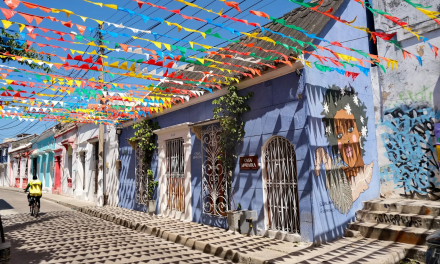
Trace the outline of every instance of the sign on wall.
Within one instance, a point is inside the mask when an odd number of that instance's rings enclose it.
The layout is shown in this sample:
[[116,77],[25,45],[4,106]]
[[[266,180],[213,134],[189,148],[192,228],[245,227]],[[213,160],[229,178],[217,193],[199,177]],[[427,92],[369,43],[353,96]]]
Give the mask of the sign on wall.
[[240,165],[240,170],[257,170],[259,169],[258,156],[256,155],[254,156],[244,156],[240,157],[239,163]]

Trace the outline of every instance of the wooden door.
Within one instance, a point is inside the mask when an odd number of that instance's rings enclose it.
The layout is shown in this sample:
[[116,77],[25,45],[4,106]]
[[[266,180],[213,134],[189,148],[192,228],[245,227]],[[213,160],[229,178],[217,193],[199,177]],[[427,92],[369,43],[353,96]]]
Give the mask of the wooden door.
[[61,190],[61,158],[60,156],[56,156],[55,159],[55,172],[54,187],[54,191],[57,192]]

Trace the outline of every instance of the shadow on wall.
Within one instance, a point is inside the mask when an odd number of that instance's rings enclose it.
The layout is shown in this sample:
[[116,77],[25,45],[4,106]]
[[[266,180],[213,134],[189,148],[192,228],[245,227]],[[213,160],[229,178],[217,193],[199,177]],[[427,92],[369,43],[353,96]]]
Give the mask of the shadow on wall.
[[406,198],[412,198],[431,199],[436,200],[440,199],[440,193],[439,164],[437,158],[437,153],[435,143],[435,133],[434,126],[435,120],[439,120],[440,114],[431,108],[418,106],[414,107],[410,106],[401,106],[384,112],[385,120],[381,125],[386,127],[387,131],[381,135],[382,142],[385,149],[385,156],[388,158],[389,164],[381,166],[380,171],[381,182],[385,183],[390,182],[394,185],[394,189],[404,189],[398,194]]
[[[313,181],[313,203],[314,235],[315,243],[319,244],[333,240],[344,235],[344,230],[350,222],[354,220],[354,212],[359,209],[363,200],[374,198],[376,192],[378,196],[378,186],[372,188],[374,179],[376,145],[375,134],[370,132],[372,124],[369,120],[368,115],[367,100],[358,98],[369,98],[357,92],[352,86],[344,87],[333,86],[326,88],[320,86],[308,85],[308,94],[310,102],[311,114],[309,118],[311,162],[311,174],[309,174]],[[370,143],[375,147],[367,147]]]

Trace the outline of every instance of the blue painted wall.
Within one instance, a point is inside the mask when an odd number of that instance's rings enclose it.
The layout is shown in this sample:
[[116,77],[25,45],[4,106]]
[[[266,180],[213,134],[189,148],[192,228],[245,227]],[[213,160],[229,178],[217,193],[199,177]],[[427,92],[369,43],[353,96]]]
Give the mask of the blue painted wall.
[[[54,156],[53,151],[49,153],[41,153],[37,158],[37,175],[42,182],[44,178],[44,187],[50,187],[50,162],[54,163]],[[53,136],[44,139],[33,143],[32,148],[38,152],[36,153],[42,152],[46,150],[55,150],[55,140]],[[31,172],[33,172],[33,162],[31,162]],[[54,175],[52,175],[52,184],[54,180]],[[44,163],[45,161],[45,167],[43,167]]]
[[[311,184],[308,178],[308,171],[309,163],[307,145],[307,133],[305,129],[306,119],[306,100],[298,100],[298,95],[303,93],[303,89],[298,89],[299,77],[295,74],[289,74],[239,91],[240,95],[250,92],[254,92],[254,97],[248,102],[252,110],[244,115],[246,135],[244,141],[237,149],[237,156],[250,155],[258,155],[261,162],[261,149],[265,141],[274,135],[284,136],[292,142],[295,146],[298,164],[300,212],[304,215],[304,219],[310,219],[311,211]],[[233,189],[235,206],[240,203],[243,209],[257,210],[258,216],[257,228],[264,229],[264,220],[262,178],[261,169],[257,171],[240,172],[238,164],[234,173]],[[131,127],[123,130],[120,139],[120,158],[122,162],[122,169],[120,175],[120,187],[119,194],[121,207],[144,211],[144,207],[136,204],[134,194],[135,184],[134,173],[135,175],[134,151],[125,139],[133,136],[134,132]],[[163,128],[187,122],[197,122],[212,118],[214,105],[211,100],[155,118]],[[191,171],[192,175],[192,203],[193,221],[201,223],[201,203],[200,198],[201,192],[202,160],[200,159],[201,141],[192,135]],[[204,216],[203,223],[227,228],[226,220]],[[310,235],[309,239],[312,240],[312,235],[309,231],[312,223],[308,220],[301,223],[301,231]],[[155,157],[152,166],[157,180],[157,157]]]
[[[254,91],[254,96],[249,102],[252,110],[244,115],[246,135],[243,143],[238,146],[236,156],[257,155],[261,163],[262,146],[273,134],[287,138],[295,147],[297,162],[300,222],[302,239],[317,242],[329,241],[341,236],[348,223],[354,220],[354,213],[362,207],[362,201],[378,197],[379,193],[379,186],[373,103],[370,77],[360,74],[355,81],[336,73],[322,73],[314,68],[306,68],[300,77],[293,73],[264,82],[239,91],[240,95]],[[362,192],[346,213],[341,213],[333,206],[325,181],[325,170],[321,168],[322,175],[315,176],[315,151],[320,147],[329,148],[322,120],[323,104],[323,95],[328,87],[335,85],[340,87],[353,86],[358,94],[358,100],[366,105],[366,116],[370,117],[366,125],[368,133],[365,139],[368,144],[363,157],[365,164],[373,164],[373,173],[367,190]],[[263,183],[262,171],[240,171],[237,160],[233,184],[233,204],[241,203],[242,209],[256,210],[258,215],[257,228],[264,231]],[[145,207],[135,204],[134,152],[126,139],[132,137],[134,133],[132,127],[124,129],[120,138],[120,157],[122,164],[119,195],[121,207],[144,211]],[[226,221],[202,216],[200,199],[202,174],[201,141],[192,135],[191,171],[192,203],[193,221],[222,227],[226,227]],[[214,106],[210,100],[159,117],[154,120],[163,128],[187,122],[198,122],[212,118]],[[348,46],[368,52],[368,40],[363,32],[357,31],[339,23],[329,22],[320,36],[332,41],[349,42]],[[364,10],[356,3],[347,1],[340,9],[336,15],[358,16],[355,26],[365,26],[366,18]],[[361,56],[342,49],[337,52],[357,57]],[[152,165],[157,181],[157,156]],[[330,57],[332,54],[319,53]],[[347,70],[358,72],[356,68]],[[306,60],[314,61],[312,57]],[[325,46],[328,44],[316,43]]]
[[[316,243],[330,241],[342,236],[345,229],[349,223],[355,220],[355,212],[363,207],[361,202],[379,197],[380,192],[378,172],[378,160],[376,144],[376,135],[371,78],[362,73],[354,81],[335,72],[323,73],[312,67],[305,71],[306,88],[305,92],[308,103],[308,121],[307,128],[309,136],[309,147],[310,151],[308,155],[310,168],[309,180],[312,184],[312,204],[313,232]],[[316,176],[315,172],[316,150],[321,146],[330,154],[332,145],[328,142],[323,121],[324,103],[324,95],[331,86],[348,89],[353,88],[357,94],[359,104],[365,104],[366,110],[365,117],[368,117],[368,122],[364,121],[367,132],[367,137],[362,139],[365,143],[364,148],[363,160],[365,164],[372,164],[372,176],[367,189],[356,199],[349,210],[342,213],[336,208],[330,196],[329,191],[326,186],[326,173],[324,164],[320,164],[320,175]],[[351,28],[341,23],[330,21],[319,36],[331,41],[338,41],[349,47],[369,52],[369,44],[365,32]],[[366,15],[364,9],[360,8],[359,4],[353,1],[346,1],[335,15],[347,20],[351,20],[357,16],[354,26],[366,26]],[[363,58],[362,55],[332,46],[332,50],[358,58]],[[357,68],[347,66],[347,71],[358,72]],[[318,53],[325,56],[334,57],[331,53]],[[313,62],[318,60],[312,57],[306,57],[306,59]],[[317,45],[328,46],[328,44],[316,42]],[[371,67],[365,63],[365,67]],[[326,65],[333,66],[327,62]],[[352,95],[351,100],[355,100]]]

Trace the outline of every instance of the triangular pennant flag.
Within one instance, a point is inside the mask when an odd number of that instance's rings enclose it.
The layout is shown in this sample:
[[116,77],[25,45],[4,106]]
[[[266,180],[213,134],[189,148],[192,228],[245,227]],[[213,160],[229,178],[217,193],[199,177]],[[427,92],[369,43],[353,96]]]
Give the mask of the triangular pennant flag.
[[12,11],[7,9],[0,8],[3,14],[8,21],[11,17],[12,17],[17,13],[16,11]]
[[13,10],[18,7],[18,6],[20,3],[20,1],[18,0],[5,0],[5,4],[12,10]]
[[83,35],[84,31],[85,33],[86,27],[81,25],[75,24],[77,27],[81,35]]
[[3,20],[1,20],[3,25],[5,29],[8,29],[13,23],[9,21]]
[[27,24],[31,24],[33,20],[34,17],[31,15],[26,14],[22,13],[18,13],[24,18],[25,18],[25,20],[29,23]]

